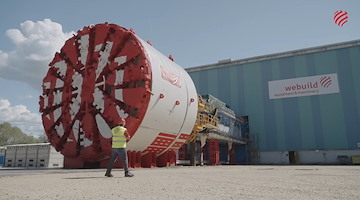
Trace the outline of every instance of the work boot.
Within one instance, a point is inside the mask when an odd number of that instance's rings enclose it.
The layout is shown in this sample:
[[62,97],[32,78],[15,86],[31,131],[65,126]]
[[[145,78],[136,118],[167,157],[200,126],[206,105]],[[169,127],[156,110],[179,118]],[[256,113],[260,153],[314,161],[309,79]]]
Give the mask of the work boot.
[[125,172],[125,177],[133,177],[135,175],[129,172]]
[[112,177],[114,176],[110,173],[106,173],[105,176],[108,177]]

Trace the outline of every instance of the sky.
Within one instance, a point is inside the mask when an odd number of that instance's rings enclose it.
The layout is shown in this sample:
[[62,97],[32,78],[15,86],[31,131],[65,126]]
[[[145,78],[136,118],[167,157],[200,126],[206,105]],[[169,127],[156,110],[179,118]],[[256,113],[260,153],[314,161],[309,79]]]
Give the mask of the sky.
[[[0,9],[0,123],[7,122],[19,128],[25,133],[36,137],[44,133],[38,101],[41,94],[41,85],[55,52],[59,52],[66,40],[73,36],[77,31],[85,26],[107,22],[116,24],[128,29],[133,28],[138,36],[145,41],[150,40],[153,46],[165,55],[172,55],[176,63],[185,68],[193,67],[216,63],[220,60],[229,59],[235,60],[264,55],[360,39],[360,0],[354,0],[304,0],[300,1],[284,0],[221,0],[216,1],[202,0],[175,0],[171,1],[159,0],[135,0],[131,1],[113,0],[96,1],[92,0],[65,0],[61,1],[49,0],[12,0],[2,2]],[[335,24],[333,18],[337,10],[347,11],[348,22],[342,26]]]

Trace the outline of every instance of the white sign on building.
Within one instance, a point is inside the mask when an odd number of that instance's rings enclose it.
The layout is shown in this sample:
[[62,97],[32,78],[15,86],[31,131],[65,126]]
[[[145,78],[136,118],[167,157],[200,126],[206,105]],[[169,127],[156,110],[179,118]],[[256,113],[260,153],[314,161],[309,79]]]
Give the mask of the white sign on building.
[[328,74],[313,76],[303,77],[299,78],[287,79],[272,81],[268,81],[269,95],[269,99],[274,99],[285,98],[305,96],[318,95],[334,93],[339,93],[339,88],[337,74]]

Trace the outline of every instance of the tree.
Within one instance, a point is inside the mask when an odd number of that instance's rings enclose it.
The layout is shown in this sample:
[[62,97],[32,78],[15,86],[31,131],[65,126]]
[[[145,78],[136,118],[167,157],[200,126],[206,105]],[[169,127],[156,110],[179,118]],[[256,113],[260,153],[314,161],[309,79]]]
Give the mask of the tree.
[[44,132],[44,134],[39,136],[38,138],[39,142],[43,142],[44,143],[48,142],[48,139],[46,134]]
[[2,124],[0,124],[0,146],[10,145],[15,144],[30,144],[35,143],[46,142],[47,140],[46,136],[41,136],[38,138],[34,138],[33,136],[29,136],[21,131],[20,129],[16,127],[12,127],[10,123],[5,122]]

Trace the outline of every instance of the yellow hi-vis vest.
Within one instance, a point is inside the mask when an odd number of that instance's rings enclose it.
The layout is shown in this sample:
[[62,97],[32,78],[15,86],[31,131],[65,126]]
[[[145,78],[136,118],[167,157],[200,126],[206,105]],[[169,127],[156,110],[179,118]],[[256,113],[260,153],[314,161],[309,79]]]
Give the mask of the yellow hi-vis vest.
[[126,148],[126,138],[124,134],[127,129],[125,127],[121,126],[115,126],[111,131],[113,136],[112,139],[112,148]]

